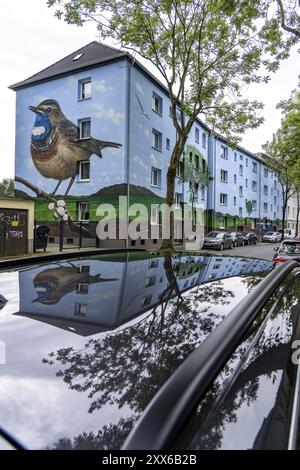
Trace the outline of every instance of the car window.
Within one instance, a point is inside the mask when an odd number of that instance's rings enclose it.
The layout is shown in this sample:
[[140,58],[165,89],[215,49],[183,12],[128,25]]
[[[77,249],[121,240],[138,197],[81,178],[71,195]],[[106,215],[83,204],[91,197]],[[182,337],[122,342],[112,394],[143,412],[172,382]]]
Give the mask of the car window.
[[280,251],[281,253],[294,254],[300,254],[300,243],[285,243],[281,246]]
[[[216,237],[217,238],[219,239],[224,238],[224,234],[222,233],[218,233]],[[225,236],[226,238],[226,235]]]
[[207,238],[208,237],[216,238],[218,234],[219,235],[221,235],[217,232],[210,232],[207,234]]

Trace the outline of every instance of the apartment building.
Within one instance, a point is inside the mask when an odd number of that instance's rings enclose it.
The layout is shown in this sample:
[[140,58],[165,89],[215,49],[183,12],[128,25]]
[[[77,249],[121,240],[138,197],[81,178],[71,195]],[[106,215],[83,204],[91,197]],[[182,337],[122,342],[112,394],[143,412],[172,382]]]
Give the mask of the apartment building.
[[300,209],[300,198],[298,194],[297,193],[293,193],[293,195],[289,198],[288,202],[287,211],[287,228],[292,230],[292,233],[296,235],[297,236],[300,232],[300,223],[299,219],[300,215],[299,213]]
[[[132,218],[128,207],[135,203],[142,203],[147,206],[151,226],[159,225],[160,217],[157,205],[165,201],[167,185],[167,169],[176,135],[170,112],[170,101],[166,88],[141,64],[127,52],[118,50],[96,42],[92,42],[31,77],[10,87],[16,92],[16,139],[15,162],[16,195],[35,200],[35,216],[38,221],[54,221],[57,214],[41,196],[41,190],[66,202],[68,210],[74,220],[80,220],[86,223],[98,220],[97,211],[99,204],[108,203],[120,210],[119,218]],[[256,155],[239,147],[233,149],[223,137],[213,134],[203,122],[198,120],[192,128],[184,154],[200,168],[208,166],[212,179],[208,188],[194,187],[193,208],[207,211],[206,228],[242,228],[249,224],[254,227],[259,223],[274,223],[281,218],[281,192],[276,177]],[[178,165],[174,202],[179,209],[184,204],[190,204],[192,191],[189,183],[182,180],[182,165]],[[127,196],[128,200],[121,212],[118,196]],[[248,200],[252,201],[253,210],[249,215],[245,207]]]

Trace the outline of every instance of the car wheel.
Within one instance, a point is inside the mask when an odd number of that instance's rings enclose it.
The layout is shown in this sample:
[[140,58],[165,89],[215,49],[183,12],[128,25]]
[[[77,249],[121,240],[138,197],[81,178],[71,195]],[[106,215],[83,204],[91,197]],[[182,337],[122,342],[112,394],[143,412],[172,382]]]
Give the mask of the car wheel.
[[223,242],[220,246],[220,251],[223,251],[224,250],[224,246]]

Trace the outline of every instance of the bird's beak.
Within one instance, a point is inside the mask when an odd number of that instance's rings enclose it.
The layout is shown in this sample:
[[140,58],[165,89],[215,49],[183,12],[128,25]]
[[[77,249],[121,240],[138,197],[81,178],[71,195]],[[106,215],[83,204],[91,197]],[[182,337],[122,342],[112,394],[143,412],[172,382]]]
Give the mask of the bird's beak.
[[42,113],[42,111],[38,109],[38,108],[33,106],[29,106],[29,108],[32,112],[37,113]]

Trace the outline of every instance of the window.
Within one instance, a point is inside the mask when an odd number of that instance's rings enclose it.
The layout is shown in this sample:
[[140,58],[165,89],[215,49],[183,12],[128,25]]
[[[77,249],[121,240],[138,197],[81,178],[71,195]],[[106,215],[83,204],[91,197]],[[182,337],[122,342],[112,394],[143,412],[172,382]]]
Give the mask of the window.
[[257,162],[252,162],[252,171],[255,173],[257,173],[257,169],[258,167]]
[[246,167],[248,167],[248,158],[246,158]]
[[86,304],[76,303],[75,306],[75,316],[81,317],[85,317],[87,312],[87,306]]
[[221,193],[220,194],[220,204],[223,205],[227,205],[227,201],[228,199],[227,194]]
[[176,167],[176,176],[179,177],[179,178],[183,176],[183,163],[181,162],[179,162]]
[[89,203],[79,202],[78,207],[78,219],[81,221],[88,221],[89,219]]
[[79,162],[79,168],[78,181],[89,181],[90,179],[90,162],[88,159],[87,161],[83,161]]
[[228,148],[222,145],[221,146],[221,151],[220,156],[223,158],[228,159]]
[[237,159],[237,154],[238,153],[234,152],[234,160],[236,163]]
[[264,177],[267,178],[268,178],[268,168],[264,168]]
[[160,188],[161,186],[161,170],[156,168],[152,167],[151,172],[151,184],[152,186]]
[[242,217],[243,213],[243,211],[242,207],[239,207],[239,217]]
[[252,200],[252,205],[253,211],[257,210],[257,201],[256,200]]
[[245,182],[245,186],[248,187],[248,179],[246,177]]
[[151,225],[158,225],[159,223],[159,206],[155,205],[151,205]]
[[265,213],[266,212],[268,211],[268,203],[265,202],[263,205],[263,209]]
[[199,160],[199,156],[197,155],[196,154],[194,158],[195,164],[196,169],[199,169],[200,167]]
[[91,84],[91,80],[90,78],[88,79],[80,80],[79,83],[79,100],[83,100],[90,99],[91,97],[92,86]]
[[238,175],[234,174],[234,182],[236,185],[237,181],[237,176]]
[[148,276],[147,278],[146,276],[145,287],[150,287],[155,285],[156,277],[157,276]]
[[78,272],[83,273],[90,273],[90,265],[81,265],[77,268]]
[[240,165],[239,168],[239,175],[242,176],[243,176],[243,165]]
[[200,135],[200,133],[199,128],[195,127],[195,139],[196,143],[199,143]]
[[175,193],[175,205],[176,207],[180,207],[181,204],[183,200],[182,195],[181,193]]
[[205,200],[205,189],[203,186],[201,189],[201,200]]
[[154,129],[152,129],[152,147],[156,149],[157,150],[162,151],[162,134],[156,130]]
[[272,187],[271,189],[271,196],[273,196],[273,191],[274,191]]
[[236,196],[235,195],[233,201],[234,199],[234,206],[236,206],[237,200]]
[[73,62],[79,60],[84,54],[85,53],[80,53],[75,56],[74,57],[72,60]]
[[91,137],[91,119],[89,118],[85,118],[87,119],[82,119],[78,121],[79,133],[79,139],[87,139]]
[[228,181],[228,171],[221,169],[220,174],[220,178],[221,182],[223,182],[227,183]]
[[170,139],[168,138],[166,138],[166,149],[168,149],[169,151],[170,147]]
[[268,186],[266,185],[264,185],[264,195],[268,195]]
[[80,294],[84,294],[87,295],[89,290],[89,284],[87,283],[78,283],[77,286],[76,293]]
[[255,191],[256,193],[257,189],[257,182],[256,181],[252,181],[252,191]]
[[239,197],[243,197],[243,187],[241,186],[239,186]]
[[203,132],[202,135],[202,147],[205,148],[206,148],[207,142],[207,137],[206,133]]
[[159,265],[159,259],[152,259],[150,260],[148,265],[149,269],[157,268]]
[[242,162],[243,160],[243,156],[244,155],[240,154],[240,157],[239,157]]
[[224,229],[226,225],[225,223],[225,219],[224,217],[220,217],[219,222],[219,227],[220,229]]
[[153,111],[154,111],[160,115],[162,115],[163,107],[163,101],[161,97],[157,94],[154,92],[153,91],[152,102],[152,107]]
[[172,107],[172,106],[169,106],[169,116],[172,117],[173,117],[173,115],[172,112],[173,114]]
[[142,306],[146,306],[150,304],[151,303],[152,295],[149,295],[145,296],[142,300]]

